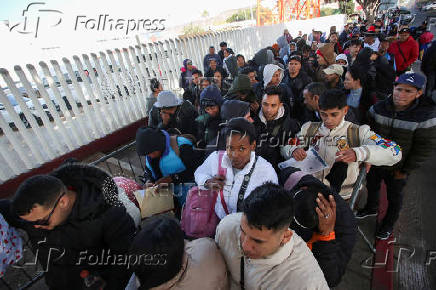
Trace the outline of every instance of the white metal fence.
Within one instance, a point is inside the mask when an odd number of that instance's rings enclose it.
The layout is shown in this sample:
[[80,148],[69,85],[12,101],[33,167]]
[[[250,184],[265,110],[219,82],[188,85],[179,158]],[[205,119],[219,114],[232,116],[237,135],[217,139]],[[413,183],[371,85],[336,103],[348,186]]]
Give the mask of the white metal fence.
[[[226,41],[235,52],[243,54],[247,59],[251,58],[258,49],[273,44],[286,26],[292,31],[296,28],[290,24],[279,24],[274,26],[253,27],[180,39],[171,39],[156,43],[143,44],[77,56],[70,59],[53,60],[49,63],[41,62],[36,66],[30,64],[25,67],[15,66],[13,72],[9,72],[5,69],[0,69],[0,82],[6,85],[0,89],[0,127],[2,131],[0,138],[0,183],[41,165],[128,125],[147,116],[146,97],[150,95],[149,80],[156,76],[164,85],[164,89],[178,90],[178,80],[183,59],[190,58],[197,67],[202,69],[203,59],[210,45],[218,46],[221,41]],[[325,17],[320,20],[327,29],[331,25],[344,25],[333,18]]]

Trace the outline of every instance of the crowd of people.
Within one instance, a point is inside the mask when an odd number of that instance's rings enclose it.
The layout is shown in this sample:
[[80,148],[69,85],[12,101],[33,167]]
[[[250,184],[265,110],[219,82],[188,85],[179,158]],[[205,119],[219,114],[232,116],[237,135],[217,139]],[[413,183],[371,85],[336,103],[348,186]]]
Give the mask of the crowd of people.
[[[291,36],[287,29],[272,45],[261,49],[249,61],[222,42],[218,54],[212,45],[204,57],[202,72],[189,58],[183,61],[179,84],[183,91],[182,98],[164,88],[156,78],[150,81],[151,95],[147,98],[148,124],[136,132],[136,152],[145,158],[145,171],[139,188],[171,188],[174,198],[174,215],[158,214],[141,222],[141,208],[130,188],[123,186],[102,169],[70,160],[50,174],[32,176],[22,183],[11,200],[0,200],[1,224],[7,239],[17,239],[16,228],[26,231],[39,262],[48,270],[45,277],[49,289],[90,289],[92,285],[107,289],[326,289],[339,285],[356,244],[358,219],[377,215],[381,181],[386,183],[388,206],[386,216],[378,225],[376,237],[381,240],[390,239],[401,210],[405,186],[411,173],[415,172],[436,148],[435,74],[436,44],[422,46],[422,74],[411,71],[419,55],[419,45],[409,27],[385,28],[379,19],[372,23],[346,24],[342,33],[331,27],[328,35],[315,29],[308,35]],[[366,206],[352,210],[348,203],[361,167],[366,167],[368,196]],[[193,185],[200,192],[214,194],[209,207],[192,207]],[[212,216],[216,218],[212,236],[199,235],[207,224],[198,221],[210,221]],[[315,159],[324,166],[312,173],[302,169]],[[14,242],[18,249],[8,256],[7,263],[21,257],[20,243]],[[291,158],[296,166],[285,166]]]

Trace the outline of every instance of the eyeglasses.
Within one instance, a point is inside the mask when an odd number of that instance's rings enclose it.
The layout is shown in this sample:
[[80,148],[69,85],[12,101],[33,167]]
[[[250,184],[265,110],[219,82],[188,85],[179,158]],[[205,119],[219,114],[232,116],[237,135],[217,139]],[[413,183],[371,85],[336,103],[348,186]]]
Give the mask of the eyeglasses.
[[51,216],[52,216],[60,200],[66,193],[66,189],[64,189],[64,190],[58,198],[55,203],[52,209],[46,218],[37,220],[35,221],[28,221],[27,223],[34,226],[37,225],[41,226],[45,226],[49,225]]

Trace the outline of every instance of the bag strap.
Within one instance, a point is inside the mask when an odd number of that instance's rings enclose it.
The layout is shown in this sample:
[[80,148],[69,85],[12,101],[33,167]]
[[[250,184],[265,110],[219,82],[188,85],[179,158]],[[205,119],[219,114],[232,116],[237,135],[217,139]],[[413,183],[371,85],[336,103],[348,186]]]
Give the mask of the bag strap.
[[258,155],[257,157],[256,155],[255,160],[251,168],[249,173],[244,176],[244,179],[239,192],[238,194],[237,207],[237,212],[241,212],[242,210],[242,206],[246,190],[252,174],[254,170],[256,163],[258,159]]
[[173,136],[175,135],[171,136],[170,137],[170,145],[175,152],[177,156],[180,156],[180,151],[177,140],[177,136]]
[[[219,157],[218,166],[218,174],[223,175],[225,174],[225,169],[223,169],[221,164],[222,164],[223,157],[225,153],[225,151],[219,151],[218,153]],[[229,213],[228,208],[224,198],[223,192],[222,188],[219,193],[221,201],[222,206],[227,216]]]
[[401,49],[400,43],[398,43],[398,48],[400,53],[404,60],[405,63],[407,61]]
[[241,290],[245,290],[245,280],[244,275],[245,277],[244,265],[245,267],[244,262],[244,257],[242,254],[240,261],[240,286]]
[[349,125],[347,129],[347,141],[351,149],[352,148],[359,147],[360,145],[359,130],[359,126],[353,123]]

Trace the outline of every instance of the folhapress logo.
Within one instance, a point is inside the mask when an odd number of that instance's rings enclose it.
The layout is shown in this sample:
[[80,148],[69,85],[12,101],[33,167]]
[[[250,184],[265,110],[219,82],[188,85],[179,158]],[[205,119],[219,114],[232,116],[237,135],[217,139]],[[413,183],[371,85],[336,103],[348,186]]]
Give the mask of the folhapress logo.
[[[60,25],[62,21],[61,15],[63,14],[61,11],[52,9],[38,9],[45,5],[45,2],[32,2],[22,11],[23,21],[12,25],[9,24],[9,28],[10,32],[15,31],[22,34],[33,34],[37,39],[39,30],[41,26],[54,27]],[[51,24],[45,20],[50,19]],[[51,17],[57,15],[53,18]]]
[[58,26],[62,23],[74,23],[70,30],[79,31],[96,31],[100,32],[105,31],[122,31],[127,35],[132,32],[137,31],[162,31],[166,29],[164,23],[167,19],[155,18],[138,18],[132,19],[111,17],[109,14],[101,14],[96,17],[90,17],[83,15],[74,16],[74,21],[64,21],[62,17],[66,20],[66,15],[59,10],[45,8],[45,2],[31,2],[22,12],[23,19],[17,23],[8,23],[9,31],[12,32],[17,32],[21,34],[32,34],[36,39],[43,28],[46,29],[52,28]]

